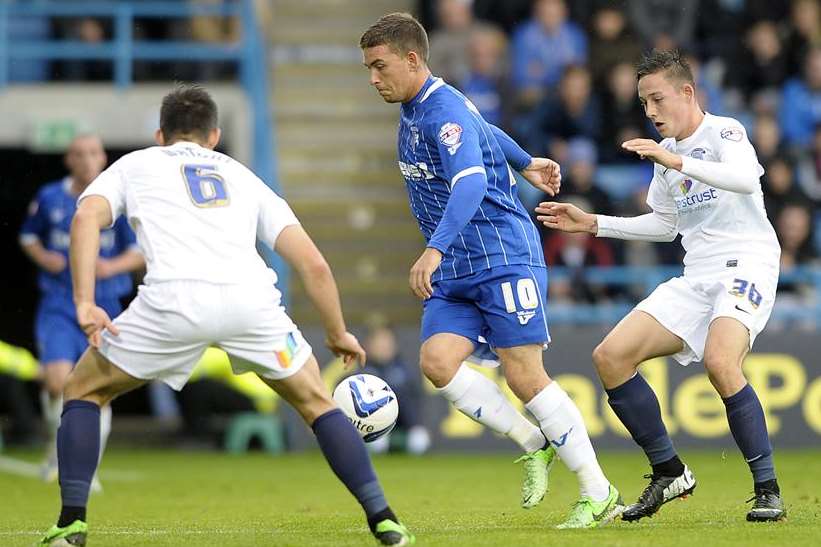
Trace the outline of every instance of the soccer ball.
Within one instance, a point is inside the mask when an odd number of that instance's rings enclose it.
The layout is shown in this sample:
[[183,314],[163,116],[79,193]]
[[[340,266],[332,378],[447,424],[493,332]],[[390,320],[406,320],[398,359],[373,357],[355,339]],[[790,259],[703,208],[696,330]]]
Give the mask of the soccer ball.
[[396,395],[388,384],[377,376],[366,374],[357,374],[346,378],[338,384],[333,393],[333,398],[360,434],[365,442],[371,442],[389,433],[395,426],[399,410],[398,401]]

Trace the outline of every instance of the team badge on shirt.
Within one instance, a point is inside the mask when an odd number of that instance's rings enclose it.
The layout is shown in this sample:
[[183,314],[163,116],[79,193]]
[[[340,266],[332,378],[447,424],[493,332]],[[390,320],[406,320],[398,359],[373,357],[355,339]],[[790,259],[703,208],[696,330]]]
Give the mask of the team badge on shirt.
[[694,148],[689,154],[690,157],[701,160],[704,159],[705,153],[706,155],[706,150],[703,148]]
[[439,134],[439,139],[442,144],[446,146],[450,155],[454,154],[462,144],[461,139],[463,129],[458,123],[448,122],[441,127]]
[[721,130],[720,135],[723,139],[729,140],[735,142],[740,142],[743,137],[743,132],[740,128],[736,127],[729,127]]

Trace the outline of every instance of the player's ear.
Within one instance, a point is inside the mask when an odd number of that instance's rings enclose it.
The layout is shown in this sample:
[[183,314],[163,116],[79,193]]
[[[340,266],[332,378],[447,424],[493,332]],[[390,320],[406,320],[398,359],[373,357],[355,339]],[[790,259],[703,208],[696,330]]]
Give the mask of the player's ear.
[[154,137],[155,137],[155,141],[158,145],[163,146],[165,146],[165,141],[164,136],[161,130],[162,129],[156,129]]
[[216,147],[219,142],[221,136],[221,132],[220,128],[214,128],[209,131],[208,139],[206,144],[207,148],[212,149]]
[[410,67],[411,71],[415,72],[419,70],[420,63],[420,59],[418,54],[414,51],[409,51],[407,55],[408,62]]
[[693,84],[688,83],[684,83],[683,86],[683,90],[682,90],[685,96],[688,100],[692,98],[695,98],[696,94]]

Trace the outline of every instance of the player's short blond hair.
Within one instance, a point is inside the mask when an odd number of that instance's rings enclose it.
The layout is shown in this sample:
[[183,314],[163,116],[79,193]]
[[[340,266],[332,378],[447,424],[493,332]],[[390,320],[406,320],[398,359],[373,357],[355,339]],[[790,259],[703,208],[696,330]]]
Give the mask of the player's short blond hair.
[[426,64],[429,56],[429,43],[427,33],[421,24],[409,13],[396,12],[382,16],[362,34],[359,43],[361,49],[376,47],[382,45],[386,45],[394,52],[402,56],[406,55],[411,51],[415,51]]

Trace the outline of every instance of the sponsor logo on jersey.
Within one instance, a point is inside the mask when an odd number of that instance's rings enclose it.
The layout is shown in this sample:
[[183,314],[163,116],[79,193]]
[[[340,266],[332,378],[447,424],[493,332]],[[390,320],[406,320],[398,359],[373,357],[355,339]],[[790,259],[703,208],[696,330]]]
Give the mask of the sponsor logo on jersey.
[[679,184],[679,188],[683,195],[687,195],[691,188],[693,183],[691,179],[687,178],[686,178]]
[[721,138],[735,142],[740,142],[743,137],[743,132],[741,128],[737,127],[729,127],[721,130],[720,134]]
[[433,179],[434,175],[428,170],[428,166],[424,163],[411,164],[400,161],[398,161],[400,171],[405,179],[410,180],[419,181],[427,179]]
[[704,158],[706,154],[706,150],[703,148],[698,147],[700,148],[696,148],[689,153],[689,156],[695,159],[699,159],[700,160],[704,159]]
[[454,154],[462,144],[461,139],[463,130],[460,125],[452,122],[447,122],[441,128],[439,134],[439,139],[442,144],[446,146],[450,155]]
[[54,224],[57,224],[61,222],[65,216],[63,209],[59,208],[55,208],[50,211],[49,214],[50,221]]
[[414,126],[411,126],[410,129],[411,136],[410,141],[411,148],[415,150],[420,140],[419,131],[418,127]]
[[713,201],[717,200],[719,196],[715,188],[710,188],[702,192],[687,195],[684,187],[684,183],[681,183],[680,188],[686,197],[675,200],[678,211],[682,214],[695,212],[707,207],[711,207]]

